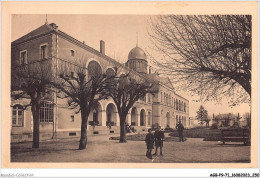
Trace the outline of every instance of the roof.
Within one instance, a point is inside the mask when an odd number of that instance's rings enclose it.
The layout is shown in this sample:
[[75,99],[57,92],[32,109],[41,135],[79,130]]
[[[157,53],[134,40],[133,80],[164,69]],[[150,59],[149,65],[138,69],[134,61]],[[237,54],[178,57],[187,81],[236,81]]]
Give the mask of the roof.
[[137,46],[131,50],[128,55],[128,60],[135,59],[141,59],[146,60],[146,58],[147,58],[145,53],[144,50]]
[[146,77],[142,75],[135,71],[130,69],[124,65],[120,63],[114,59],[104,54],[102,54],[97,50],[76,39],[73,37],[60,30],[58,30],[58,26],[54,23],[48,24],[49,23],[45,23],[45,24],[27,34],[16,40],[12,42],[12,46],[19,44],[32,39],[45,35],[52,32],[55,32],[67,39],[72,41],[81,47],[99,56],[101,56],[110,61],[122,66],[122,67],[126,68],[137,75],[141,76],[142,77]]
[[169,78],[167,77],[159,77],[159,81],[163,84],[170,88],[174,89],[174,88]]
[[[110,57],[100,53],[99,51],[95,49],[76,39],[60,30],[58,30],[56,24],[52,23],[51,24],[45,23],[45,24],[16,40],[12,42],[12,46],[16,45],[29,40],[45,35],[52,32],[55,32],[62,36],[63,36],[68,39],[73,41],[82,47],[90,51],[91,52],[103,57],[110,61],[115,63],[118,64],[122,64]],[[152,74],[146,75],[142,75],[135,71],[130,69],[131,68],[126,67],[129,71],[130,70],[141,77],[143,77],[147,79],[152,79],[152,78],[157,80],[161,83],[172,89],[174,89],[173,85],[168,77],[160,77],[156,78],[157,74],[151,75]],[[144,51],[139,47],[137,46],[134,48],[129,52],[128,59],[141,59],[146,60],[146,55]],[[122,66],[125,67],[123,64]]]
[[45,34],[47,34],[55,30],[48,24],[46,22],[45,24],[34,30],[18,39],[12,42],[12,46],[23,42],[29,40],[30,40],[37,37],[41,36]]
[[[170,81],[169,77],[158,77],[159,82],[168,87],[174,90],[174,88],[171,81]],[[174,94],[179,97],[183,99],[188,101],[188,99],[187,99],[182,96],[181,96],[174,91]]]

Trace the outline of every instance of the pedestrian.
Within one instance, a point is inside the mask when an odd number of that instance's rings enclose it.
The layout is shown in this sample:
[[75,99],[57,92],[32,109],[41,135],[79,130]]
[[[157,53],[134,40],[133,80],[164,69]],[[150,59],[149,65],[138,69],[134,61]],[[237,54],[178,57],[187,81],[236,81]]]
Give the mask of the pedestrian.
[[163,131],[162,133],[161,128],[162,127],[158,126],[154,134],[155,143],[156,149],[154,154],[152,155],[157,155],[157,151],[160,146],[160,155],[164,155],[162,153],[163,142],[165,137]]
[[107,125],[108,128],[111,129],[111,122],[108,122]]
[[145,141],[147,146],[147,150],[146,155],[148,158],[152,159],[152,157],[151,152],[153,148],[154,150],[154,137],[152,133],[152,129],[149,128],[148,130],[148,134],[146,136]]
[[183,135],[184,126],[183,125],[180,120],[179,122],[176,126],[177,131],[178,129],[179,138],[179,142],[184,142]]

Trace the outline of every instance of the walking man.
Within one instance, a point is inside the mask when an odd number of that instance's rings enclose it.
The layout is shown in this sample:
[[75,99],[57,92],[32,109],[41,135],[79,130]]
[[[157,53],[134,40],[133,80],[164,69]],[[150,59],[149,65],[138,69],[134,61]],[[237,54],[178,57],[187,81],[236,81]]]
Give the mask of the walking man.
[[183,135],[184,126],[182,124],[180,120],[179,122],[176,126],[177,131],[178,129],[179,138],[179,142],[184,142]]
[[157,155],[158,146],[159,148],[160,146],[160,155],[164,155],[162,153],[163,142],[165,137],[163,131],[162,133],[161,128],[162,127],[158,126],[154,134],[155,143],[156,149],[154,154],[152,155]]
[[149,129],[148,130],[148,134],[146,136],[145,141],[147,146],[147,150],[146,155],[148,158],[152,159],[152,157],[151,152],[153,148],[154,150],[154,137],[152,133],[150,132],[153,130]]

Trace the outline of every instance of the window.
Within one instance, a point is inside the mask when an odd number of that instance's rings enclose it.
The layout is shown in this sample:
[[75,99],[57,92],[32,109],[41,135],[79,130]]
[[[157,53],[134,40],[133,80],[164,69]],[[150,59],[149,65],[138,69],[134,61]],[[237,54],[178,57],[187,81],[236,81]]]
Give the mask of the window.
[[21,51],[20,54],[20,63],[21,65],[26,64],[27,64],[27,51]]
[[151,97],[149,93],[148,96],[148,103],[151,103]]
[[75,51],[73,50],[69,51],[71,52],[71,56],[74,57],[75,55]]
[[12,114],[12,126],[16,126],[23,127],[24,123],[23,125],[24,115],[24,111],[22,106],[20,105],[16,105],[13,107]]
[[184,112],[186,112],[186,103],[184,103]]
[[74,115],[71,115],[70,118],[71,118],[71,122],[74,122]]
[[143,97],[140,97],[140,100],[145,102],[145,96],[141,96]]
[[181,101],[179,99],[179,110],[181,110]]
[[42,104],[41,102],[40,113],[40,122],[46,122],[44,123],[53,122],[54,113],[53,112],[54,104],[45,102],[43,102]]
[[98,62],[93,60],[91,61],[90,61],[87,68],[88,68],[88,78],[90,79],[95,76],[100,76],[102,73],[102,69]]
[[46,59],[47,57],[47,45],[43,45],[41,46],[40,47],[40,56],[41,54],[40,59]]
[[151,125],[151,112],[148,112],[148,125]]
[[176,98],[176,110],[178,110],[178,105],[179,107],[178,103],[178,100]]
[[74,76],[74,72],[71,72],[71,78],[75,77]]
[[163,95],[161,91],[161,102],[163,102]]

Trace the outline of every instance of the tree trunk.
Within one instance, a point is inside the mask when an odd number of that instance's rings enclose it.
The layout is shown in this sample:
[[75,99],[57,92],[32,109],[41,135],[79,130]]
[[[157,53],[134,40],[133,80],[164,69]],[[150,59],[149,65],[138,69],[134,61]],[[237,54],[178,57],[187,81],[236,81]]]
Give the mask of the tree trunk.
[[33,141],[32,148],[39,148],[39,115],[40,105],[35,102],[32,102],[32,108],[31,108],[33,116]]
[[122,115],[121,117],[120,115],[120,141],[118,142],[122,143],[126,143],[127,142],[126,139],[125,128],[125,124],[126,116]]
[[81,109],[81,117],[82,121],[81,126],[81,134],[79,146],[79,150],[81,150],[86,149],[87,141],[87,124],[89,112],[88,113],[86,109]]

